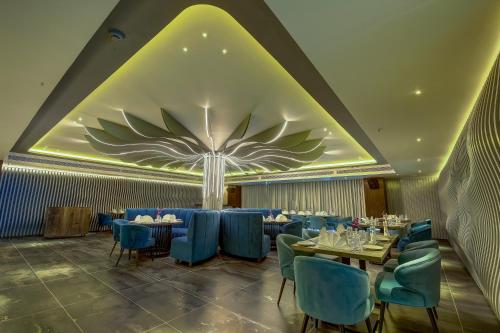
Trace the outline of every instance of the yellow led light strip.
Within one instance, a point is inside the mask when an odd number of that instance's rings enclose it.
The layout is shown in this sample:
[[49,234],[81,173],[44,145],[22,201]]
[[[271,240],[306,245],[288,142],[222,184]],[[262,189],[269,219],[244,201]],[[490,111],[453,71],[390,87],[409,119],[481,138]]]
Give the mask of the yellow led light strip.
[[[78,155],[70,154],[69,153],[57,152],[34,148],[30,148],[29,152],[37,153],[45,155],[61,157],[77,159],[78,160],[84,160],[102,163],[119,165],[138,168],[136,164],[124,162],[117,160],[112,160],[94,157]],[[202,173],[189,171],[178,171],[161,169],[150,167],[140,167],[140,169],[150,169],[156,171],[166,171],[174,173],[184,174],[196,176],[202,176]]]
[[5,170],[22,171],[40,173],[50,173],[55,174],[76,176],[91,177],[103,178],[112,179],[119,179],[155,183],[162,183],[189,186],[201,187],[202,184],[189,183],[147,178],[142,178],[127,176],[123,176],[111,175],[96,173],[91,173],[74,171],[59,169],[48,168],[36,167],[21,165],[12,164],[8,163],[3,165],[1,168]]

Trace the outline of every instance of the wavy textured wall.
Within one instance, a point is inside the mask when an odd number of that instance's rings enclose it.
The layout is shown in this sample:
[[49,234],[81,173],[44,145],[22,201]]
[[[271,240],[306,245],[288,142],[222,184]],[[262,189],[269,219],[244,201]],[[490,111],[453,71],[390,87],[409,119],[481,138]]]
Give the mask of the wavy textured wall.
[[325,181],[290,183],[275,183],[269,184],[247,185],[242,186],[242,207],[248,207],[279,208],[301,210],[311,209],[315,211],[320,210],[332,210],[338,214],[344,216],[364,216],[366,214],[363,179],[355,179],[353,180],[341,180]]
[[82,206],[91,207],[93,211],[90,230],[94,231],[98,229],[97,212],[106,212],[118,207],[192,207],[197,203],[201,202],[201,187],[177,185],[165,183],[144,182],[137,180],[120,179],[91,175],[85,176],[63,175],[48,171],[4,170],[0,178],[0,237],[13,237],[43,234],[43,223],[46,206]]
[[491,304],[500,319],[500,94],[499,90],[500,74],[500,57],[498,57],[490,74],[447,163],[440,175],[439,184],[439,191],[442,210],[446,215],[446,228],[451,242],[463,259],[476,281]]

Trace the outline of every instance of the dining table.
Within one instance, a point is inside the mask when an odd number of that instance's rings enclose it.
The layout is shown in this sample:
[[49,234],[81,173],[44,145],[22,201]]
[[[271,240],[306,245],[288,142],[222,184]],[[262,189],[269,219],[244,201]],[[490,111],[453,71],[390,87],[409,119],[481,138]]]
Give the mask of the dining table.
[[292,244],[291,246],[294,250],[307,253],[318,253],[336,256],[341,258],[342,263],[349,265],[351,264],[351,259],[357,259],[359,262],[359,268],[366,271],[366,261],[367,261],[379,264],[383,264],[387,257],[390,256],[390,252],[391,248],[398,238],[398,235],[391,235],[387,236],[377,235],[377,245],[383,247],[379,250],[367,250],[363,246],[361,250],[355,251],[344,243],[343,245],[334,247],[326,246],[317,244],[317,237],[310,240],[316,244],[312,246],[303,245],[299,243]]
[[152,236],[155,240],[155,245],[154,243],[153,249],[147,249],[139,251],[140,255],[150,256],[157,257],[164,257],[169,255],[170,251],[172,236],[172,227],[175,225],[179,225],[183,223],[183,220],[177,219],[172,221],[150,222],[139,222],[131,221],[130,224],[134,224],[143,225],[148,227],[152,229]]
[[[387,228],[388,226],[388,230],[393,230],[398,231],[399,235],[400,238],[405,237],[407,233],[409,228],[411,225],[411,221],[409,220],[401,220],[400,222],[394,223],[388,223]],[[378,220],[374,227],[379,228],[383,231],[383,221]],[[359,223],[359,228],[366,229],[370,228],[370,224],[366,223]]]

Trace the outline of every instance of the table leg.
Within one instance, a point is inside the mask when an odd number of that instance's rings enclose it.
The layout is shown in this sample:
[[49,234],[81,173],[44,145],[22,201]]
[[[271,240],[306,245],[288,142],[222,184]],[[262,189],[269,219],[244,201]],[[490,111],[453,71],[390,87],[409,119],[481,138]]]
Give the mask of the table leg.
[[351,261],[349,257],[342,257],[341,259],[343,264],[350,265],[351,263]]
[[361,260],[360,258],[359,263],[359,268],[364,271],[366,271],[366,262],[365,260]]

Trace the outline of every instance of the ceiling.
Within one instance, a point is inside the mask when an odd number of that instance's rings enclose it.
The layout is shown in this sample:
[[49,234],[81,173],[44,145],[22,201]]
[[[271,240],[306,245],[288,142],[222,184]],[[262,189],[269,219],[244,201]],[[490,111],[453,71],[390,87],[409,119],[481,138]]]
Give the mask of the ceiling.
[[[211,134],[217,151],[250,112],[251,117],[245,139],[287,120],[283,136],[311,129],[308,139],[324,139],[325,153],[306,168],[336,165],[354,165],[375,163],[373,159],[292,77],[234,18],[224,11],[214,6],[196,5],[185,10],[80,103],[29,151],[44,154],[110,162],[118,161],[94,149],[85,138],[86,132],[84,127],[102,128],[97,119],[103,119],[127,126],[122,110],[166,130],[160,109],[164,108],[207,146],[211,145],[205,133],[205,122],[204,107],[208,106]],[[189,164],[183,169],[175,169],[182,172],[191,169]]]
[[[326,0],[310,2],[295,0],[266,0],[267,4],[389,163],[402,175],[433,174],[440,170],[474,102],[500,48],[500,2],[495,0],[396,0],[358,1]],[[273,74],[273,79],[266,80],[254,60],[243,52],[250,44],[218,37],[209,31],[208,39],[202,40],[198,32],[183,39],[179,37],[178,44],[193,43],[186,54],[175,53],[179,70],[157,65],[174,62],[169,58],[156,60],[156,66],[147,65],[149,72],[129,76],[131,87],[119,82],[112,83],[113,89],[93,93],[72,112],[84,111],[83,123],[92,125],[96,116],[117,117],[119,113],[108,113],[107,108],[124,108],[153,122],[160,121],[159,107],[167,107],[195,132],[200,130],[201,122],[192,122],[185,112],[194,115],[208,102],[214,118],[214,135],[221,141],[247,112],[254,111],[254,131],[265,125],[264,116],[272,115],[273,124],[284,117],[306,121],[308,127],[316,129],[315,136],[321,136],[321,112],[316,112],[316,117],[303,116],[295,106],[300,105],[317,111],[322,108],[306,98],[294,81],[284,79],[283,70],[273,65],[265,51],[252,47]],[[10,47],[3,49],[0,69],[0,159],[6,155],[55,86],[118,1],[34,1],[2,1],[0,5],[0,39]],[[61,150],[77,147],[76,152],[92,154],[81,136],[81,129],[69,117],[54,130],[54,144]],[[158,77],[169,88],[184,87],[177,100],[165,99],[171,92],[148,82],[147,75],[157,75],[157,71],[177,76],[174,82]],[[224,43],[205,46],[202,55],[207,56],[213,48],[213,55],[193,65],[197,72],[188,65],[193,53],[205,41]],[[228,99],[221,98],[225,89],[237,93],[233,84],[252,92],[246,97],[240,93]],[[133,95],[132,86],[152,95],[150,101]],[[57,138],[59,130],[69,132],[72,144]],[[269,95],[266,87],[281,95],[283,99],[261,98]],[[302,128],[296,120],[288,129],[291,133]],[[213,83],[214,87],[209,96],[202,91]],[[206,66],[209,59],[218,68],[218,72]],[[245,58],[248,63],[236,63],[235,55]],[[229,51],[224,57],[220,53],[222,46]],[[169,56],[180,49],[164,50]],[[196,85],[188,85],[194,81],[186,73],[196,78]],[[137,102],[128,102],[132,96],[137,97]],[[335,130],[334,121],[327,124]],[[286,89],[295,89],[297,96]],[[201,73],[213,73],[208,78]],[[332,135],[343,132],[338,128]]]
[[42,104],[91,37],[119,0],[92,0],[86,1],[70,0],[66,1],[52,0],[37,1],[33,0],[7,0],[0,2],[0,38],[2,45],[0,68],[0,160],[6,157],[11,148],[30,122]]
[[[496,0],[388,0],[366,1],[322,0],[312,1],[290,0],[265,0],[272,10],[390,164],[401,175],[431,174],[439,172],[446,160],[490,70],[500,49],[500,1]],[[421,95],[414,94],[415,90],[421,90]]]

